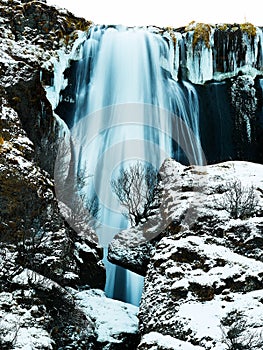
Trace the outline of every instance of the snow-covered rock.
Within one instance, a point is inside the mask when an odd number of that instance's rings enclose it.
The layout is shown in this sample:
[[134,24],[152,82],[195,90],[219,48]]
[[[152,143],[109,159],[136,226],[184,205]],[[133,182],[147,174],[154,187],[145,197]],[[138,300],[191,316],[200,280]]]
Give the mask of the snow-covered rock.
[[80,285],[88,285],[95,288],[103,288],[105,283],[105,270],[102,264],[102,251],[94,239],[95,233],[78,235],[65,223],[59,211],[54,189],[53,173],[59,137],[64,131],[65,125],[54,113],[46,95],[44,86],[51,85],[55,62],[64,57],[72,60],[72,48],[79,35],[85,35],[85,31],[91,25],[88,21],[78,18],[67,12],[46,5],[45,1],[8,1],[0,0],[0,112],[0,302],[0,348],[29,349],[90,349],[96,341],[91,321],[76,307],[72,298],[66,291],[65,286],[76,287]]
[[[263,242],[263,165],[246,162],[236,161],[201,167],[195,166],[184,166],[168,158],[164,163],[160,171],[160,186],[163,196],[160,207],[146,224],[120,233],[111,244],[110,257],[121,265],[128,266],[129,259],[133,270],[140,252],[146,254],[145,245],[149,246],[148,255],[138,261],[137,271],[147,271],[144,289],[139,311],[140,330],[143,335],[139,349],[227,349],[228,333],[242,324],[242,331],[238,340],[246,345],[246,339],[253,339],[253,349],[261,349],[260,336],[262,329],[263,314],[262,310],[263,264],[262,246]],[[240,195],[239,209],[253,199],[251,207],[244,215],[231,211],[229,203],[235,192]],[[231,193],[237,184],[238,189]]]
[[121,349],[129,347],[135,349],[139,339],[138,332],[138,320],[137,316],[139,307],[119,301],[107,298],[102,290],[96,290],[85,290],[74,294],[77,304],[83,311],[95,324],[95,333],[97,337],[97,340],[102,349]]

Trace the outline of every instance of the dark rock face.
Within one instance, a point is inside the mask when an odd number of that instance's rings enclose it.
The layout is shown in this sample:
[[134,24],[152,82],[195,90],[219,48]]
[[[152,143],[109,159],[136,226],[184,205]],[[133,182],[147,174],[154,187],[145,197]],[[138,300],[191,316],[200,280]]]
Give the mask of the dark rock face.
[[85,30],[89,28],[90,22],[83,19],[76,18],[71,14],[67,12],[60,12],[53,7],[49,7],[43,2],[34,1],[26,2],[15,1],[11,3],[0,2],[1,9],[0,34],[3,59],[0,60],[1,81],[1,85],[5,87],[6,93],[6,97],[10,105],[18,112],[22,125],[28,136],[34,144],[35,149],[35,153],[34,157],[43,169],[47,171],[53,176],[54,167],[58,138],[58,124],[53,115],[50,104],[46,98],[46,94],[40,80],[41,75],[43,83],[50,83],[53,74],[52,69],[48,72],[46,68],[42,67],[43,63],[53,56],[57,56],[57,50],[63,47],[67,49],[71,49],[72,41],[76,39],[76,30]]
[[[59,127],[40,81],[40,66],[45,60],[40,43],[35,43],[35,51],[40,50],[39,56],[33,51],[31,59],[25,60],[24,55],[24,50],[30,50],[29,40],[33,37],[40,37],[44,44],[48,43],[53,44],[51,48],[45,46],[45,51],[52,55],[56,55],[55,49],[60,47],[62,43],[53,43],[56,36],[56,30],[60,28],[66,36],[78,28],[79,22],[89,24],[83,20],[77,19],[67,13],[62,14],[41,2],[21,3],[17,2],[10,6],[2,2],[3,14],[1,18],[3,31],[1,33],[4,51],[6,55],[2,61],[1,92],[2,115],[1,120],[1,136],[2,140],[1,149],[1,223],[6,240],[12,243],[14,240],[18,244],[21,237],[33,240],[34,250],[44,245],[47,250],[45,254],[50,255],[55,245],[62,244],[60,254],[64,255],[66,260],[58,263],[61,267],[54,268],[52,264],[47,272],[52,274],[52,278],[56,275],[55,270],[60,270],[61,279],[71,260],[75,261],[73,270],[79,271],[74,256],[74,233],[66,227],[60,215],[56,202],[52,177],[56,154]],[[94,258],[97,263],[101,258],[101,252],[95,247]],[[48,239],[50,246],[43,244],[44,235],[50,235]],[[46,30],[43,26],[45,22],[51,27]],[[96,285],[94,278],[89,281]],[[101,280],[96,287],[101,287]],[[12,48],[10,53],[10,42],[12,42]],[[84,277],[86,285],[88,277]],[[94,248],[97,244],[91,242]],[[25,28],[32,28],[31,32]],[[104,271],[101,267],[102,275],[104,275]],[[49,234],[53,231],[54,237]],[[42,258],[38,258],[40,264]]]
[[[215,63],[214,61],[215,69],[219,72],[231,72],[234,68],[235,64],[240,67],[246,64],[247,45],[244,39],[244,35],[248,36],[250,44],[253,46],[255,43],[256,30],[254,26],[249,23],[239,25],[241,24],[218,25],[215,31],[213,36],[214,42],[214,49]],[[262,60],[262,51],[258,50],[257,54],[253,63],[253,67],[260,70],[262,68],[261,64]],[[233,59],[233,56],[229,55],[230,52],[234,52],[236,56],[236,60]]]
[[91,22],[84,19],[74,17],[70,12],[64,11],[60,11],[53,7],[47,5],[45,1],[15,1],[7,2],[2,0],[0,3],[2,12],[2,23],[9,27],[14,38],[16,41],[25,40],[25,38],[32,39],[34,44],[45,46],[45,49],[50,50],[60,48],[59,39],[71,34],[76,30],[87,30],[91,24]]
[[44,90],[40,82],[39,75],[39,71],[32,70],[30,73],[30,78],[26,80],[21,79],[13,86],[9,86],[6,91],[8,100],[10,101],[10,104],[17,112],[20,118],[23,128],[34,145],[34,160],[39,164],[41,168],[47,171],[52,176],[54,169],[54,165],[56,157],[56,151],[58,143],[58,125],[54,116],[49,102],[47,101]]
[[[78,349],[94,349],[96,338],[93,331],[92,321],[79,310],[72,297],[64,287],[75,287],[85,285],[87,287],[104,288],[105,280],[105,270],[101,261],[102,251],[95,240],[77,235],[64,221],[60,214],[54,190],[53,172],[57,149],[59,126],[42,85],[44,79],[49,80],[53,73],[43,69],[42,64],[51,57],[57,55],[56,50],[66,45],[70,48],[71,32],[74,37],[74,30],[88,27],[89,23],[83,19],[76,19],[70,13],[58,11],[42,2],[15,1],[11,2],[1,1],[0,36],[1,40],[0,77],[0,104],[1,108],[0,125],[0,288],[1,319],[12,318],[9,330],[0,325],[0,347],[4,349],[23,340],[23,331],[28,333],[28,342],[32,341],[32,348],[38,346],[42,349],[59,348]],[[17,327],[17,334],[9,340],[11,332]],[[22,327],[20,320],[29,315]],[[33,336],[43,340],[38,343]],[[42,83],[39,79],[42,71]]]

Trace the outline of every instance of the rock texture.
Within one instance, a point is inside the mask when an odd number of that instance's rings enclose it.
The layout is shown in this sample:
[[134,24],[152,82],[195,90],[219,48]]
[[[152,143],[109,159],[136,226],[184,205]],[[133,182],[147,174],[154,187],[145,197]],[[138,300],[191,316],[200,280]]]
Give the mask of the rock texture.
[[78,234],[71,229],[61,216],[55,196],[53,174],[59,133],[62,125],[55,116],[43,86],[52,80],[53,72],[52,64],[45,65],[48,60],[57,58],[60,52],[67,53],[78,35],[78,29],[88,29],[90,22],[76,18],[70,13],[53,8],[40,1],[1,1],[0,34],[1,45],[0,68],[0,215],[0,330],[0,349],[18,349],[28,347],[32,349],[93,349],[97,342],[92,321],[79,309],[71,293],[67,291],[66,287],[104,288],[105,280],[105,271],[102,261],[102,250],[98,246],[93,234]]
[[35,152],[34,156],[42,168],[52,173],[56,154],[56,144],[58,136],[58,124],[52,112],[50,104],[47,100],[43,84],[50,84],[53,78],[53,64],[45,65],[51,58],[58,58],[60,51],[67,53],[72,47],[73,42],[78,36],[78,30],[87,30],[92,22],[77,18],[68,12],[48,6],[43,1],[8,1],[0,0],[0,6],[1,10],[0,25],[1,52],[0,61],[0,85],[11,107],[17,111],[22,125],[28,136],[34,144]]
[[[137,349],[138,340],[135,310],[122,303],[115,304],[107,301],[102,291],[89,289],[105,287],[105,270],[101,263],[102,252],[90,230],[77,235],[61,217],[54,191],[53,174],[59,135],[67,130],[65,125],[54,113],[46,92],[46,86],[57,99],[60,91],[51,91],[56,85],[54,73],[56,60],[70,59],[72,47],[90,26],[91,22],[75,17],[67,11],[48,6],[45,1],[0,0],[0,104],[1,108],[0,129],[0,349]],[[145,288],[140,311],[140,329],[142,336],[139,349],[227,349],[230,329],[239,328],[238,321],[244,326],[238,340],[250,339],[254,348],[259,348],[262,319],[262,179],[254,174],[262,174],[262,166],[245,163],[228,163],[206,168],[185,167],[168,160],[160,171],[164,200],[149,222],[142,227],[121,233],[112,244],[110,251],[111,259],[146,276]],[[230,53],[238,51],[239,59],[232,68],[231,54],[224,65],[224,47],[217,58],[216,72],[232,76],[241,72],[256,76],[262,68],[262,53],[255,48],[262,45],[262,31],[251,26],[245,28],[230,26],[212,29],[207,25],[193,24],[184,29],[187,45],[185,61],[187,76],[192,82],[199,83],[218,77],[210,68],[204,77],[205,68],[212,63],[211,32],[216,42],[222,34],[231,45]],[[254,206],[250,217],[230,218],[230,212],[222,208],[233,176],[254,182],[254,192],[258,202]],[[232,85],[233,108],[237,110],[238,125],[251,125],[247,118],[255,118],[255,92],[249,78],[240,78]],[[125,320],[125,329],[112,329],[109,320],[112,310],[120,312],[120,321]],[[249,96],[249,104],[241,107],[244,113],[239,114],[242,94]],[[193,51],[203,53],[208,60],[200,60],[199,54],[191,61]],[[174,29],[170,30],[170,40],[178,44]],[[254,63],[252,71],[247,71],[244,65]],[[245,47],[250,47],[251,55],[247,57]],[[250,131],[247,126],[245,136],[248,140]],[[234,33],[239,33],[236,43]],[[60,67],[67,68],[68,62]],[[79,287],[86,289],[79,293]]]
[[[68,132],[66,125],[53,112],[59,91],[53,90],[54,76],[57,61],[65,70],[74,52],[73,47],[78,45],[78,37],[85,37],[91,22],[75,17],[67,11],[48,6],[45,1],[10,1],[0,0],[0,31],[1,51],[0,60],[0,105],[1,109],[0,122],[0,348],[4,350],[11,349],[112,349],[135,348],[138,341],[137,328],[138,330],[137,308],[130,308],[123,303],[117,302],[109,307],[110,313],[115,308],[126,322],[126,330],[116,327],[112,329],[111,324],[95,319],[101,312],[100,304],[110,305],[102,291],[93,292],[92,288],[104,289],[105,281],[105,269],[102,263],[103,253],[97,242],[97,238],[93,231],[86,225],[74,231],[63,218],[56,198],[53,175],[60,137]],[[92,304],[91,299],[85,298],[79,301],[78,289],[84,289],[84,295],[96,293],[97,305]],[[105,333],[103,340],[98,331],[98,327],[104,327]],[[63,84],[63,70],[58,80]],[[47,93],[47,85],[51,89]]]
[[[134,268],[134,258],[140,249],[140,243],[145,255],[145,245],[151,246],[148,255],[138,261],[141,266],[136,270],[147,270],[143,295],[139,311],[140,330],[143,335],[139,349],[228,349],[231,335],[237,328],[243,328],[233,341],[238,341],[245,346],[248,339],[252,339],[253,349],[261,349],[262,345],[261,335],[263,315],[262,311],[263,265],[262,245],[263,241],[263,196],[262,165],[245,162],[229,162],[203,167],[190,166],[186,167],[168,159],[163,165],[160,172],[161,180],[160,185],[163,195],[161,205],[152,218],[151,223],[119,234],[111,246],[111,256],[121,264],[130,259]],[[150,242],[145,242],[157,231],[161,234]],[[240,209],[248,204],[252,197],[251,206],[242,213]],[[238,193],[238,211],[235,207],[235,197]],[[144,265],[149,260],[148,268]]]

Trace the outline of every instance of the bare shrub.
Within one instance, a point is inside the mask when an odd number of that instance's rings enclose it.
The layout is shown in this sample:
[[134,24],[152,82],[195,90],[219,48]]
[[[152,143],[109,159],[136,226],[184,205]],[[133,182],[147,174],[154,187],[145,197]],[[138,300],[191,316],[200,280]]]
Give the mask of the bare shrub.
[[55,180],[56,196],[58,200],[61,213],[71,226],[76,232],[86,232],[96,240],[96,238],[92,233],[90,229],[97,229],[99,225],[99,221],[100,211],[98,198],[95,193],[91,198],[87,194],[87,188],[88,182],[91,176],[86,174],[85,169],[78,169],[76,156],[74,151],[75,145],[74,139],[70,138],[71,139],[61,141],[61,145],[58,152],[58,156],[55,169]]
[[137,225],[140,223],[145,221],[150,216],[151,210],[154,206],[157,192],[157,176],[158,174],[156,169],[149,165],[145,165],[141,162],[137,162],[126,169],[121,169],[118,178],[111,181],[111,185],[114,192],[117,196],[120,202],[125,209],[123,215],[129,219],[132,225]]
[[258,198],[255,189],[253,185],[249,186],[244,186],[239,179],[235,179],[232,181],[226,183],[226,191],[216,203],[217,208],[225,210],[229,213],[232,218],[236,219],[240,218],[241,219],[245,219],[252,216],[256,214],[258,207]]

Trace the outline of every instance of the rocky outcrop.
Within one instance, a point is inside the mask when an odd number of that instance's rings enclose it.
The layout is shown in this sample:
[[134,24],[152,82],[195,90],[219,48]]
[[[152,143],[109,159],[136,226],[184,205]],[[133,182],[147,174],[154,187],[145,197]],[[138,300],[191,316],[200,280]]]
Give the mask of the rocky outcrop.
[[138,308],[135,306],[130,304],[126,304],[117,300],[106,298],[104,294],[101,290],[85,290],[73,294],[75,295],[76,302],[79,307],[89,318],[93,320],[95,326],[94,331],[97,341],[97,345],[96,349],[114,350],[131,349],[136,349],[139,342],[138,325]]
[[50,104],[47,99],[43,85],[50,84],[53,78],[53,64],[45,65],[51,58],[57,58],[60,52],[67,52],[71,50],[74,41],[78,36],[78,30],[87,30],[91,24],[91,22],[75,17],[69,12],[51,7],[40,1],[14,1],[10,2],[2,0],[0,4],[1,9],[0,28],[1,49],[0,68],[1,75],[0,84],[4,89],[6,98],[12,108],[16,109],[23,127],[35,148],[34,157],[40,166],[51,174],[53,173],[57,146],[59,124],[52,112]]
[[[131,309],[125,303],[117,302],[105,309],[106,314],[114,309],[125,321],[125,328],[117,326],[113,330],[110,323],[105,323],[103,318],[98,320],[94,316],[101,315],[102,306],[92,304],[91,300],[86,297],[79,302],[78,290],[83,288],[83,295],[96,294],[96,304],[111,304],[101,291],[93,292],[92,288],[105,289],[105,269],[102,263],[102,249],[98,246],[96,234],[86,225],[79,228],[80,220],[74,221],[78,226],[77,232],[62,217],[56,196],[54,184],[54,170],[60,138],[68,132],[66,125],[53,112],[59,91],[52,88],[57,61],[63,67],[59,81],[63,86],[63,73],[74,53],[73,46],[78,49],[78,37],[85,37],[91,22],[75,17],[67,11],[48,6],[45,1],[9,1],[1,0],[0,5],[1,12],[0,25],[1,54],[0,59],[0,103],[1,107],[0,126],[0,330],[0,349],[112,349],[135,348],[138,343],[138,330],[137,308]],[[101,337],[101,326],[105,334]],[[51,89],[47,93],[47,85]],[[58,90],[62,86],[57,84]]]
[[89,28],[90,22],[76,18],[70,13],[50,7],[40,1],[1,1],[0,35],[1,43],[0,70],[0,104],[1,108],[0,125],[0,300],[1,307],[0,336],[1,349],[29,347],[33,349],[66,349],[93,349],[97,340],[93,330],[93,323],[77,306],[71,293],[66,290],[67,287],[104,288],[105,282],[105,271],[102,261],[102,250],[94,239],[95,235],[91,231],[78,234],[65,222],[60,213],[54,190],[53,173],[59,137],[59,133],[63,132],[62,123],[57,119],[47,98],[43,84],[50,82],[53,76],[52,65],[44,66],[52,57],[57,58],[60,51],[67,52],[78,34],[76,30]]
[[[46,76],[43,66],[50,57],[57,57],[59,50],[69,50],[71,46],[69,38],[65,43],[67,34],[73,41],[76,37],[78,29],[88,29],[90,22],[76,18],[66,11],[60,11],[41,2],[16,1],[12,2],[1,1],[1,49],[2,53],[0,61],[1,67],[1,109],[2,113],[0,125],[1,141],[1,229],[6,241],[18,244],[22,241],[30,240],[31,248],[38,251],[43,245],[47,250],[45,256],[52,255],[51,251],[57,251],[58,257],[64,255],[65,259],[55,263],[62,266],[55,268],[52,263],[47,274],[59,282],[55,277],[57,269],[63,281],[65,270],[74,261],[75,266],[71,271],[78,272],[82,265],[75,256],[74,249],[75,241],[79,239],[65,224],[59,213],[54,193],[53,172],[59,135],[60,123],[53,113],[52,109],[42,85],[45,77],[41,80],[40,72]],[[94,261],[98,262],[101,258],[100,250],[96,246],[96,242],[89,242],[94,253]],[[89,283],[96,287],[103,287],[103,278],[97,285],[92,276]],[[46,263],[42,256],[38,256],[38,263],[31,261],[31,265]],[[98,270],[104,275],[103,268],[98,266]],[[81,260],[86,260],[84,251]],[[53,74],[51,66],[49,76]],[[87,276],[84,284],[88,284]],[[61,31],[61,37],[57,34]],[[27,258],[23,255],[22,260]]]
[[[136,316],[137,310],[128,308],[125,304],[107,301],[102,291],[94,291],[89,288],[104,288],[105,271],[101,262],[102,253],[91,231],[76,233],[61,217],[54,191],[53,175],[59,136],[67,131],[66,125],[52,112],[57,105],[60,90],[65,87],[63,74],[69,63],[73,46],[78,44],[77,40],[92,23],[83,19],[78,19],[66,11],[48,6],[45,1],[0,0],[1,17],[0,22],[1,55],[0,60],[0,99],[1,107],[0,130],[0,343],[1,349],[29,347],[35,349],[110,349],[136,348],[138,343]],[[229,163],[205,170],[191,167],[185,168],[168,160],[161,169],[164,200],[160,208],[146,225],[120,234],[112,244],[110,251],[111,259],[146,276],[145,290],[140,311],[141,349],[182,347],[216,349],[222,336],[225,342],[229,341],[226,336],[238,320],[247,326],[241,337],[249,336],[247,329],[254,330],[253,340],[255,349],[259,341],[256,332],[260,330],[262,297],[259,297],[262,287],[262,210],[253,208],[253,217],[229,218],[233,213],[222,206],[226,204],[224,196],[229,190],[227,179],[244,170],[246,180],[263,170],[255,165],[253,169],[245,163]],[[180,54],[184,66],[175,73],[197,84],[210,80],[246,73],[247,77],[232,81],[233,108],[243,133],[244,123],[247,128],[244,137],[249,138],[248,118],[254,119],[260,107],[253,104],[259,89],[254,90],[249,81],[262,71],[262,30],[253,26],[241,27],[228,26],[212,28],[208,25],[191,24],[180,33],[170,29],[170,41],[179,47],[184,41],[186,50]],[[125,329],[112,329],[110,316],[118,308],[120,319],[125,320]],[[220,52],[215,50],[221,35],[231,46],[225,61],[225,46]],[[255,193],[262,207],[262,183],[255,178]],[[200,312],[209,316],[210,330],[206,327],[198,317]],[[61,63],[59,74],[61,81],[57,84],[55,73],[57,61]],[[249,105],[243,105],[239,97],[245,93],[249,99]],[[244,299],[250,305],[248,315],[244,315]],[[204,175],[210,176],[207,184],[200,185],[200,179],[207,179]],[[57,98],[52,106],[46,95]],[[216,59],[216,69],[212,70],[213,54]],[[234,60],[234,52],[238,52],[238,60]]]
[[[168,159],[160,170],[160,188],[163,194],[163,199],[159,210],[152,216],[151,223],[120,233],[111,244],[111,257],[122,266],[122,259],[125,265],[130,256],[133,268],[134,251],[138,253],[142,244],[141,252],[145,252],[145,244],[151,247],[149,255],[137,261],[141,266],[136,270],[146,270],[145,285],[139,312],[140,330],[143,335],[139,349],[189,349],[227,349],[230,341],[239,341],[245,346],[247,339],[252,339],[253,349],[260,349],[262,345],[260,334],[262,330],[262,315],[263,257],[262,253],[263,235],[263,198],[262,165],[245,162],[229,162],[203,167],[192,166],[187,167]],[[234,340],[229,339],[237,328],[242,329]],[[149,262],[147,269],[145,263],[148,258]],[[151,235],[156,237],[150,241]]]

